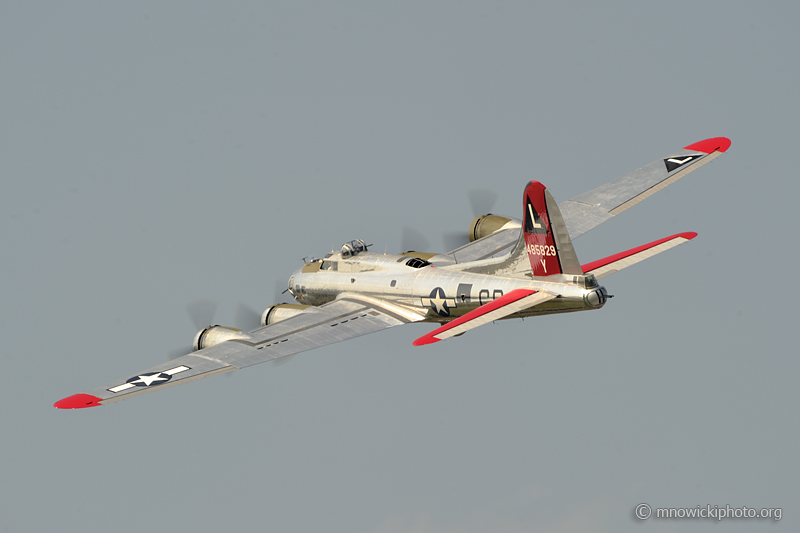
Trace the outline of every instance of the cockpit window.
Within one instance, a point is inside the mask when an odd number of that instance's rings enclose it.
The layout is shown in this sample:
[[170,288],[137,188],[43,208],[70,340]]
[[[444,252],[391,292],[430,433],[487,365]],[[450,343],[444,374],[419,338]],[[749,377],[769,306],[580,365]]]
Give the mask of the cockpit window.
[[321,266],[321,270],[332,271],[337,271],[338,269],[338,262],[336,261],[323,261]]
[[414,268],[422,268],[427,266],[431,264],[431,263],[425,260],[417,258],[412,258],[404,263],[408,266]]

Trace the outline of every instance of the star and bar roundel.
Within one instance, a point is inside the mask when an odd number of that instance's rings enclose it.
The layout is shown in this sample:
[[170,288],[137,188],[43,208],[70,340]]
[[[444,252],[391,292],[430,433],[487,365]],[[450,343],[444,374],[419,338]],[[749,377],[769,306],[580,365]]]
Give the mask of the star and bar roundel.
[[153,372],[141,374],[130,378],[124,384],[107,389],[111,392],[117,393],[135,387],[149,387],[163,384],[171,380],[173,375],[190,370],[191,368],[183,365],[160,372]]
[[453,298],[448,298],[445,293],[444,289],[437,287],[431,291],[429,298],[421,298],[423,307],[431,308],[441,316],[446,317],[450,317],[450,310],[456,307],[456,300]]

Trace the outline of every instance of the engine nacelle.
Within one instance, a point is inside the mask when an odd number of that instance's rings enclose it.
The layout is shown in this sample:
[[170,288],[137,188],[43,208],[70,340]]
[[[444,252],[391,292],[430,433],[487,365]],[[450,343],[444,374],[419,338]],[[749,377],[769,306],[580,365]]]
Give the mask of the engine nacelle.
[[194,339],[193,346],[194,350],[196,351],[216,345],[229,340],[239,339],[242,340],[255,340],[252,336],[235,328],[216,325],[210,326],[198,332]]
[[476,217],[470,225],[468,233],[470,243],[492,234],[500,230],[516,227],[521,227],[521,222],[515,219],[489,214]]
[[261,320],[261,326],[265,326],[276,323],[291,317],[301,314],[309,305],[287,304],[276,304],[267,308],[262,315]]

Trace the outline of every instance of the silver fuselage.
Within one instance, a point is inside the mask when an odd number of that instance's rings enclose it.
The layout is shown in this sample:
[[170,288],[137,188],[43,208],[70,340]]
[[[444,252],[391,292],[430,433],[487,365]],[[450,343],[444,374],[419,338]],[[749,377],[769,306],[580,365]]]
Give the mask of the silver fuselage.
[[432,264],[417,268],[406,265],[411,256],[363,252],[344,259],[340,253],[327,255],[324,260],[308,263],[293,273],[289,280],[289,291],[300,304],[318,306],[332,301],[344,293],[355,293],[392,302],[425,314],[425,321],[442,323],[451,320],[516,289],[527,288],[559,295],[554,300],[506,317],[513,318],[554,313],[598,309],[605,303],[607,294],[604,288],[598,285],[592,276],[551,276],[547,278],[521,278],[477,273],[475,263],[457,264],[450,261],[441,261],[445,256],[430,257]]

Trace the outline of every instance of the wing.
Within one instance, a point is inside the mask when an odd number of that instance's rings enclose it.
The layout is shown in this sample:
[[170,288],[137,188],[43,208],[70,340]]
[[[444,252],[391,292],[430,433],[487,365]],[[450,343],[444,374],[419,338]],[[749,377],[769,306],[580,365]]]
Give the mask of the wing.
[[697,236],[697,233],[691,232],[686,232],[661,239],[639,247],[635,248],[586,264],[581,266],[584,273],[590,273],[595,275],[596,279],[600,279],[669,249],[689,241]]
[[571,239],[575,239],[616,215],[629,208],[681,178],[690,172],[711,161],[729,148],[730,140],[724,137],[717,137],[695,143],[610,182],[560,204],[559,205]]
[[[562,203],[558,204],[570,237],[573,240],[681,178],[690,172],[711,161],[730,148],[730,140],[724,137],[717,137],[695,143],[610,182]],[[448,253],[458,263],[466,263],[503,255],[518,242],[520,228],[511,228],[496,232]]]
[[97,388],[56,401],[55,407],[67,409],[90,407],[128,398],[148,392],[273,360],[411,322],[422,320],[424,315],[414,310],[374,298],[353,294],[343,293],[334,302],[318,307],[311,307],[301,314],[253,331],[247,340],[230,340],[156,366],[142,373],[117,380]]
[[480,260],[502,255],[509,252],[519,239],[520,231],[520,227],[500,230],[445,254],[454,258],[457,263],[466,263]]
[[434,343],[463,333],[478,326],[503,318],[512,314],[535,306],[555,298],[555,295],[544,292],[538,292],[532,289],[516,289],[493,301],[485,304],[421,337],[414,341],[413,345],[418,346]]

